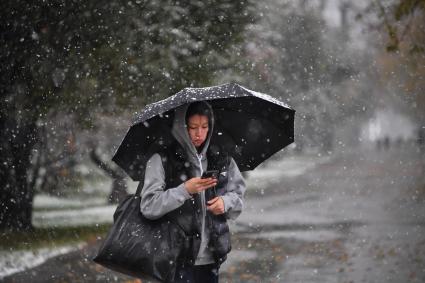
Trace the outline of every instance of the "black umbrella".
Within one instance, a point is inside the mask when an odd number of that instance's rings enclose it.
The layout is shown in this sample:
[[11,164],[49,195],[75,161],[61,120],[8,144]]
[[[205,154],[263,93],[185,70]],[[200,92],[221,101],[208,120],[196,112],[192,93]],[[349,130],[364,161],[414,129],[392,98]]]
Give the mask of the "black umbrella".
[[213,108],[215,120],[212,138],[210,142],[211,146],[218,145],[231,154],[241,171],[252,170],[269,157],[294,141],[294,118],[295,110],[284,103],[268,95],[256,92],[234,83],[202,88],[186,88],[166,99],[146,106],[137,117],[114,155],[113,160],[130,175],[133,180],[139,180],[144,168],[145,163],[157,146],[165,145],[171,138],[171,130],[175,108],[184,104],[199,101],[207,101]]

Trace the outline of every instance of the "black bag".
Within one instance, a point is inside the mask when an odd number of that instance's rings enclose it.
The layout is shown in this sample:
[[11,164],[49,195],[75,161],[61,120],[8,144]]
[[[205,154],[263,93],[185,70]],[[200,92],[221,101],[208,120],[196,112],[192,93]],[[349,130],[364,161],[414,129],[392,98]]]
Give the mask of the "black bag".
[[184,231],[176,224],[170,221],[166,217],[156,220],[150,220],[144,217],[140,210],[140,192],[143,185],[139,184],[136,194],[128,196],[124,201],[120,203],[114,215],[114,223],[108,232],[107,236],[93,261],[115,271],[137,277],[153,277],[161,281],[173,281],[176,273],[176,266],[181,260],[185,260],[184,256],[189,248],[190,242]]

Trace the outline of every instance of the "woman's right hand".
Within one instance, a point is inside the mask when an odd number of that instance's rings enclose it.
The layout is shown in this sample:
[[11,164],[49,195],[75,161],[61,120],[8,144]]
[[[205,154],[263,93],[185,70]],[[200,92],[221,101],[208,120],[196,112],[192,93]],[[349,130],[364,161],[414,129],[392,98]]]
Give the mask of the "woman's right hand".
[[215,187],[217,183],[217,179],[213,178],[205,178],[195,177],[190,179],[184,183],[186,190],[191,194],[195,194],[205,190],[211,187]]

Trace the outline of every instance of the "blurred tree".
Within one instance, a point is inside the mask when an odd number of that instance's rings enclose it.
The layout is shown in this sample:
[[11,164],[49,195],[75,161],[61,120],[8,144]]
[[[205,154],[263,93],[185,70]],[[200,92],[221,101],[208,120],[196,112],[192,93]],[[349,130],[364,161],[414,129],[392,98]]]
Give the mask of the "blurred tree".
[[[378,28],[379,32],[384,35],[381,46],[381,52],[378,52],[376,60],[381,81],[395,90],[396,95],[408,109],[407,113],[416,120],[418,124],[416,137],[422,157],[425,157],[425,145],[424,141],[425,133],[425,21],[425,0],[393,0],[389,1],[379,0],[375,0],[370,8],[365,12],[359,15],[362,17],[371,13],[375,16],[372,21]],[[425,184],[425,158],[422,159],[418,169],[422,171],[422,176],[418,181],[418,186],[416,189],[416,196],[423,200]],[[377,18],[378,22],[376,25],[375,18]]]
[[378,60],[382,78],[386,82],[392,84],[404,97],[414,111],[415,117],[421,125],[425,125],[425,0],[398,0],[388,1],[376,0],[374,3],[374,10],[379,16],[379,25],[385,32],[386,49],[390,53],[383,53],[379,54]]
[[241,40],[240,32],[251,19],[250,1],[215,0],[205,1],[189,0],[177,1],[115,0],[81,1],[53,1],[31,2],[19,1],[1,1],[0,6],[0,43],[2,47],[0,54],[1,70],[0,79],[2,102],[0,110],[0,203],[0,229],[31,230],[32,203],[35,183],[28,177],[32,166],[31,157],[34,146],[40,141],[39,129],[53,113],[72,113],[75,121],[84,126],[90,126],[98,112],[117,114],[125,108],[134,111],[141,108],[146,102],[164,97],[187,85],[204,85],[212,80],[211,71],[229,67],[225,49]]
[[49,194],[54,194],[58,196],[65,191],[57,188],[66,188],[70,191],[80,185],[80,173],[76,170],[79,163],[79,146],[77,138],[78,127],[70,116],[60,113],[53,116],[47,115],[44,122],[38,125],[38,141],[32,151],[31,162],[32,164],[29,176],[30,187],[34,188],[37,193],[41,192]]
[[114,168],[113,164],[112,166],[103,161],[95,149],[92,149],[90,153],[90,157],[94,163],[113,179],[111,187],[111,192],[108,197],[108,203],[118,203],[122,201],[127,195],[127,191],[126,176],[125,172],[119,168]]
[[263,15],[259,22],[249,26],[246,45],[244,51],[244,55],[250,63],[246,65],[246,84],[255,89],[259,89],[285,100],[297,110],[297,134],[296,141],[297,147],[314,147],[328,151],[332,149],[334,127],[357,114],[363,107],[365,97],[371,97],[361,90],[364,86],[356,85],[357,68],[361,68],[353,62],[361,62],[348,47],[346,19],[340,30],[334,31],[326,25],[322,17],[325,1],[320,1],[318,8],[307,1],[282,1],[272,0],[267,1],[267,5],[259,5],[259,14]]
[[388,38],[387,51],[395,51],[400,49],[400,45],[405,41],[409,41],[409,52],[417,53],[415,52],[425,53],[425,43],[424,39],[425,33],[424,24],[425,0],[397,0],[387,1],[377,0],[373,3],[376,5],[377,12],[382,20],[382,24],[387,32]]

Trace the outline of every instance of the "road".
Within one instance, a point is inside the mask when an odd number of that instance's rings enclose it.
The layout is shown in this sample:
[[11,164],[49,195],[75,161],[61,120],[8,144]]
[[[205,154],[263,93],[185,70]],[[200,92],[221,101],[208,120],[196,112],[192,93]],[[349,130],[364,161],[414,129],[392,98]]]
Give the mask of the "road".
[[[270,162],[266,167],[260,168],[249,176],[245,210],[237,220],[231,223],[233,248],[228,260],[221,268],[221,282],[377,282],[425,282],[425,189],[417,191],[419,180],[423,174],[420,157],[415,148],[409,147],[385,151],[363,150],[351,150],[324,157],[310,156],[305,157],[296,156]],[[5,278],[4,282],[133,282],[134,279],[106,270],[90,261],[99,243],[91,243],[80,251],[56,257],[37,267]]]

